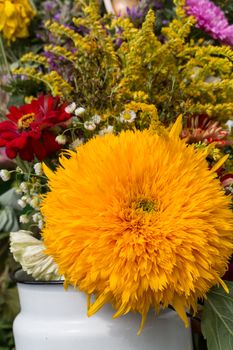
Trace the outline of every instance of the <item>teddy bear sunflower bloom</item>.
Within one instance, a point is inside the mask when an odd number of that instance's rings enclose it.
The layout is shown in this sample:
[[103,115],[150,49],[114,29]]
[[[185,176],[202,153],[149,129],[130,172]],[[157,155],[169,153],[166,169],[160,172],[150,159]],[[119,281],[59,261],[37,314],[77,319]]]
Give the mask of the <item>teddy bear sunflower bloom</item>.
[[232,213],[229,208],[230,200],[223,192],[215,172],[225,161],[225,157],[210,170],[206,160],[207,152],[195,150],[193,146],[188,146],[179,137],[181,130],[181,118],[178,119],[169,134],[155,135],[149,131],[123,132],[117,136],[111,134],[95,138],[78,148],[77,152],[70,151],[61,157],[59,166],[55,172],[45,167],[50,189],[42,201],[41,211],[45,219],[45,226],[42,233],[47,254],[51,255],[59,268],[59,273],[65,277],[65,282],[86,293],[90,297],[93,293],[97,299],[88,305],[88,316],[94,315],[105,303],[111,303],[116,311],[114,318],[132,311],[142,314],[141,330],[150,308],[154,308],[158,313],[161,308],[173,307],[188,327],[186,308],[196,310],[198,299],[204,298],[211,287],[220,284],[228,290],[221,278],[226,270],[233,248],[232,230],[233,226]]

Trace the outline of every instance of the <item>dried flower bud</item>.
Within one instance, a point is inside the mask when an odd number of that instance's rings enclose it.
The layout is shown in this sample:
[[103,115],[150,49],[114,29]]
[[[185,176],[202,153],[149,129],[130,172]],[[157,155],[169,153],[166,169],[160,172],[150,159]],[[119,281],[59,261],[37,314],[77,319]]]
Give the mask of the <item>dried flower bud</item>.
[[40,213],[35,213],[34,215],[33,213],[32,220],[33,218],[33,222],[38,223],[41,219],[42,218]]
[[24,224],[30,223],[29,222],[29,217],[25,214],[24,214],[19,217],[19,221]]
[[27,204],[26,201],[25,201],[21,199],[20,198],[17,202],[18,204],[21,208],[25,208]]
[[65,145],[67,141],[67,139],[65,135],[58,135],[55,140],[56,140],[57,143],[61,145]]
[[92,122],[97,125],[101,122],[101,118],[102,119],[100,115],[94,115],[91,119]]
[[36,163],[34,166],[35,174],[40,176],[41,175],[43,174],[42,165],[41,163]]
[[19,190],[20,188],[21,192],[26,193],[28,192],[29,187],[28,183],[24,182],[22,182],[19,187]]
[[99,131],[99,135],[104,136],[102,135],[113,133],[114,127],[110,125],[105,128]]
[[82,107],[78,107],[75,111],[75,115],[78,116],[80,116],[84,114],[86,110],[84,110],[86,109]]
[[11,178],[10,173],[8,170],[4,169],[3,168],[0,172],[0,176],[3,181],[5,182],[9,180],[10,180],[10,176]]
[[65,112],[71,114],[75,111],[76,107],[76,103],[74,102],[73,102],[65,108]]
[[84,128],[87,130],[91,131],[95,130],[96,126],[96,124],[91,121],[86,121],[84,124]]
[[40,202],[40,201],[39,197],[33,197],[35,198],[31,199],[29,203],[30,203],[31,207],[35,208],[33,209],[38,209]]

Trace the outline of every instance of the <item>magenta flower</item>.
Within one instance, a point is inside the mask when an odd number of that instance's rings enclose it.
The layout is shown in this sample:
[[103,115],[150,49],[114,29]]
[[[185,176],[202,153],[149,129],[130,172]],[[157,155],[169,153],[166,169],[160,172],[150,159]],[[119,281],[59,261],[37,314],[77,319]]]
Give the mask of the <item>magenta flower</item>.
[[227,45],[233,46],[233,25],[230,25],[223,11],[217,6],[209,0],[186,0],[186,10],[187,14],[192,16],[196,18],[197,22],[197,27],[203,30],[209,34],[213,38],[218,40]]

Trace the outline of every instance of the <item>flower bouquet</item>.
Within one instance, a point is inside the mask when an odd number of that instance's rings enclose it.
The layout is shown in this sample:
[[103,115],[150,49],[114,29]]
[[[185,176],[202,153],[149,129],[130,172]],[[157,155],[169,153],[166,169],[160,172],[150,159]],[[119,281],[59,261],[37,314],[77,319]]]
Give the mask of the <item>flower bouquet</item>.
[[[232,98],[233,60],[231,26],[220,8],[206,0],[197,2],[176,0],[175,18],[156,35],[155,14],[151,9],[145,14],[141,25],[136,24],[129,11],[127,17],[108,13],[102,14],[97,3],[74,5],[80,15],[62,22],[53,16],[46,21],[42,38],[43,44],[37,52],[27,52],[12,68],[8,88],[13,89],[20,83],[24,103],[10,107],[5,120],[0,123],[0,146],[4,147],[7,157],[15,162],[15,170],[1,169],[1,178],[6,181],[13,178],[21,213],[19,218],[21,229],[11,233],[10,248],[15,259],[26,273],[38,281],[63,281],[65,287],[72,286],[87,296],[87,316],[95,315],[106,304],[111,304],[115,312],[113,317],[118,318],[132,312],[141,315],[141,322],[137,332],[141,334],[152,309],[157,315],[170,308],[176,312],[186,327],[190,327],[190,318],[200,326],[210,350],[233,348],[232,320],[233,284],[226,280],[232,278],[233,229],[232,210],[233,177],[232,124],[233,103]],[[201,13],[201,5],[214,11],[219,20],[215,28],[209,12]],[[196,31],[205,30],[212,38],[195,39]],[[135,349],[151,349],[151,344],[144,343]],[[36,89],[30,89],[31,95],[26,94],[29,84]]]

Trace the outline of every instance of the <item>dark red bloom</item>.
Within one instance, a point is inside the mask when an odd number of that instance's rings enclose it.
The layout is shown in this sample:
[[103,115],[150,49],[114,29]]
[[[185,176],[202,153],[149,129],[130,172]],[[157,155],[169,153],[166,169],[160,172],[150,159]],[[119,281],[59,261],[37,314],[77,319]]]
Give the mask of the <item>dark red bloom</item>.
[[30,104],[23,105],[18,108],[13,106],[11,107],[7,116],[8,120],[0,123],[0,147],[5,147],[7,156],[12,159],[19,155],[20,158],[27,161],[32,161],[35,157],[41,161],[49,155],[61,148],[61,146],[55,141],[56,135],[53,129],[57,126],[64,127],[66,121],[70,119],[71,115],[65,111],[66,105],[61,103],[59,97],[45,96],[41,94],[38,99],[34,99]]
[[228,270],[223,277],[224,280],[231,281],[233,282],[233,255],[232,257],[228,267]]
[[230,173],[223,175],[220,179],[221,182],[224,187],[230,186],[233,185],[233,173]]

